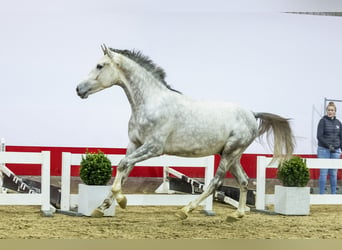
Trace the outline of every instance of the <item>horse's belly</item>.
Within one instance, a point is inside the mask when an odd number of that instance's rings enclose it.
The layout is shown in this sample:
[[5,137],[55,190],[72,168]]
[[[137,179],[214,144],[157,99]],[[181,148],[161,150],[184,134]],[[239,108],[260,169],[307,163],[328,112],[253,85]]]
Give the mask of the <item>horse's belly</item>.
[[184,157],[202,157],[217,154],[221,152],[217,150],[217,151],[210,149],[205,150],[203,149],[197,149],[195,150],[166,150],[165,153],[166,154],[179,156]]
[[166,154],[194,157],[198,156],[198,157],[216,154],[221,154],[223,149],[229,144],[232,147],[238,146],[239,147],[247,147],[255,137],[257,132],[257,126],[248,127],[243,124],[230,126],[221,124],[217,122],[218,123],[211,123],[209,127],[200,126],[189,128],[185,126],[172,133],[165,143],[164,149]]
[[216,154],[221,152],[226,142],[225,140],[216,140],[214,139],[210,140],[198,137],[187,138],[183,137],[175,140],[169,140],[166,144],[164,150],[166,154],[182,156],[193,157],[198,157]]

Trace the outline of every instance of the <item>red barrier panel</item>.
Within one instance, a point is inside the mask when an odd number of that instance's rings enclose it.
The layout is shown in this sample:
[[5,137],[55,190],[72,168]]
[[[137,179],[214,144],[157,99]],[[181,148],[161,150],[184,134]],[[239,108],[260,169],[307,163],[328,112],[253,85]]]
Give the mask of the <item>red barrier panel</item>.
[[[88,150],[90,152],[96,152],[100,150],[106,154],[125,154],[127,149],[121,148],[110,148],[78,147],[62,147],[40,146],[6,146],[6,151],[19,152],[32,152],[51,151],[51,176],[61,176],[62,156],[62,152],[80,153],[84,153]],[[270,157],[270,154],[242,154],[241,163],[249,178],[256,178],[256,172],[257,156],[260,155]],[[163,168],[154,167],[156,168],[148,167],[137,167],[132,170],[130,177],[163,177]],[[27,167],[23,168],[18,164],[6,164],[16,175],[40,175],[40,165],[32,165],[32,167]],[[177,168],[175,169],[190,177],[197,178],[204,178],[204,172],[203,168]],[[311,179],[318,179],[319,175],[319,169],[315,169],[310,171]],[[276,178],[276,169],[269,169],[267,172],[267,178]],[[79,176],[79,167],[72,167],[72,176]],[[215,155],[215,172],[219,163],[220,155]],[[299,155],[305,158],[316,158],[316,155]],[[342,179],[342,173],[341,170],[338,174],[338,179]],[[231,174],[227,174],[226,178],[232,178]],[[113,171],[113,175],[115,175],[115,171]]]

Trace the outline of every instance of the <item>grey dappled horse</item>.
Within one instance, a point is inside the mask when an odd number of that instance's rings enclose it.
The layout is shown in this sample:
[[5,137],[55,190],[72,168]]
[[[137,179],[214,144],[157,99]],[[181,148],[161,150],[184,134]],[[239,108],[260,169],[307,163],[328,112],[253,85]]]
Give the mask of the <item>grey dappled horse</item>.
[[293,135],[287,119],[274,114],[266,113],[255,113],[234,104],[219,102],[207,102],[194,100],[171,88],[165,81],[165,72],[148,58],[136,51],[108,49],[104,44],[102,48],[104,55],[89,74],[87,78],[77,86],[77,94],[82,98],[86,98],[91,94],[115,85],[121,86],[127,95],[132,111],[128,127],[129,142],[126,155],[118,164],[116,176],[109,195],[98,208],[94,210],[92,217],[103,217],[104,211],[112,204],[114,197],[121,208],[125,208],[127,204],[126,198],[122,193],[122,186],[136,163],[147,159],[165,154],[187,157],[199,157],[217,154],[221,156],[219,167],[209,185],[200,196],[175,214],[183,219],[222,184],[225,176],[228,171],[234,176],[240,186],[240,196],[238,209],[229,218],[240,218],[244,216],[246,203],[248,178],[240,163],[240,158],[245,149],[260,135],[273,131],[274,143],[274,159],[287,159],[292,155],[294,147]]

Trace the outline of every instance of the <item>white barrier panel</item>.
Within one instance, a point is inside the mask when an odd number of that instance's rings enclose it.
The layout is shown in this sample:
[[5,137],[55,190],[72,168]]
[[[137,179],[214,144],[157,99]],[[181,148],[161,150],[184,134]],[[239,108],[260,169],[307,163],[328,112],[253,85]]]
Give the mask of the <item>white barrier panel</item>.
[[50,151],[42,151],[41,153],[33,152],[32,153],[26,152],[0,152],[0,163],[3,164],[9,163],[22,164],[41,164],[41,193],[25,194],[21,193],[15,194],[0,194],[0,205],[41,205],[41,211],[47,215],[50,215]]
[[[274,204],[274,194],[265,194],[266,176],[266,168],[278,168],[278,163],[276,162],[271,165],[269,165],[272,159],[271,157],[259,156],[257,158],[257,164],[256,199],[256,209],[264,210],[266,205],[270,204]],[[342,169],[342,159],[334,159],[312,158],[306,158],[307,167],[310,169]],[[328,204],[342,204],[342,194],[326,194],[322,195],[318,194],[310,194],[310,204],[319,204],[323,205]]]
[[[159,157],[153,158],[140,162],[135,165],[137,167],[141,166],[162,167],[205,167],[205,180],[204,187],[208,186],[214,174],[214,156],[195,158],[176,157],[176,156],[163,155]],[[200,195],[182,194],[126,194],[127,200],[127,205],[152,206],[174,206],[185,205],[199,196]],[[69,211],[72,206],[77,205],[78,194],[70,194],[70,189],[71,167],[73,165],[79,166],[82,159],[82,154],[74,154],[63,152],[62,155],[62,174],[61,197],[61,211]],[[212,195],[200,204],[204,206],[204,211],[211,215],[212,211],[212,206],[213,198]],[[107,155],[113,166],[117,166],[119,162],[125,155]]]

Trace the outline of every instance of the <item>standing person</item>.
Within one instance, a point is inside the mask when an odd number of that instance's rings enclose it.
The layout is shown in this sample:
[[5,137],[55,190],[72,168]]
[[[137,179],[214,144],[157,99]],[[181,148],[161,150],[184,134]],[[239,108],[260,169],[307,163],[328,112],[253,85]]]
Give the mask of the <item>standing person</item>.
[[[318,124],[317,133],[318,145],[317,154],[318,158],[329,158],[336,159],[340,158],[341,151],[342,145],[342,125],[340,121],[336,117],[336,107],[334,102],[329,102],[326,108],[326,115],[321,118]],[[331,190],[331,194],[336,194],[337,176],[337,169],[320,169],[319,184],[319,188],[320,194],[324,194],[327,175],[329,174]]]

